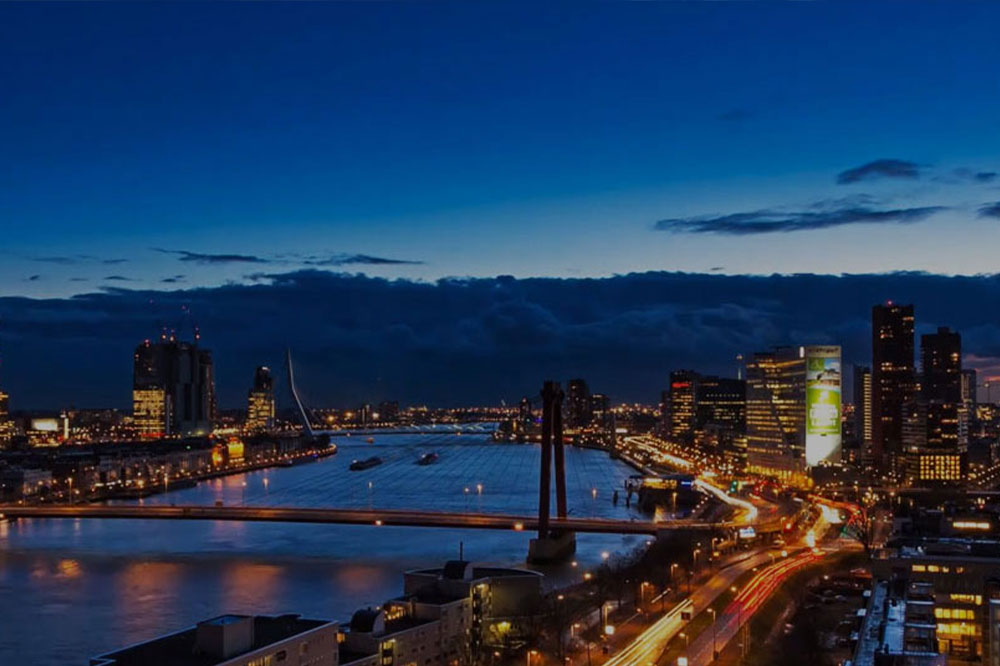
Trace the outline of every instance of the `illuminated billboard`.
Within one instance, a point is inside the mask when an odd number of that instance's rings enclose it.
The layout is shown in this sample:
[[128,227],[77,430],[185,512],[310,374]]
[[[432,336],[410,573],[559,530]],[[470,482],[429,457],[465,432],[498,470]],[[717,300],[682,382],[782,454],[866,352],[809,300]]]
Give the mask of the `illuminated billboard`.
[[825,461],[838,462],[840,457],[841,443],[841,385],[842,381],[841,364],[841,348],[837,346],[809,346],[804,349],[806,364],[806,441],[805,452],[807,465],[813,466]]

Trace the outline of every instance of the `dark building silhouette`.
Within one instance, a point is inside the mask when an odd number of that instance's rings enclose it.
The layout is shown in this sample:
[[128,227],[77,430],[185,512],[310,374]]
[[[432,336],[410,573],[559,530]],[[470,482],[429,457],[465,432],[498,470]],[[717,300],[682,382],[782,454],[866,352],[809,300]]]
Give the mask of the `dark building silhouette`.
[[904,406],[916,397],[916,386],[914,360],[914,310],[912,305],[897,305],[890,302],[884,305],[875,305],[872,309],[872,408],[873,428],[872,461],[876,469],[883,475],[897,475],[902,471],[903,451],[902,417]]
[[961,335],[942,326],[936,333],[921,336],[921,374],[919,395],[907,410],[909,420],[906,425],[907,480],[914,485],[919,485],[958,481],[964,477],[968,439],[967,412],[962,390]]
[[584,379],[573,379],[568,382],[567,391],[567,426],[578,428],[590,424],[593,418],[590,389]]

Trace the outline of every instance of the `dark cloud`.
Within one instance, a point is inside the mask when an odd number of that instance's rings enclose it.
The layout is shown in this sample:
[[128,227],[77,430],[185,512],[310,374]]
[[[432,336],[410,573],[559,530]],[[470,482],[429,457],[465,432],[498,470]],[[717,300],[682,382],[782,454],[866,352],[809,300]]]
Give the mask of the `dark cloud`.
[[882,178],[892,178],[915,179],[921,176],[919,165],[913,162],[896,159],[879,159],[854,168],[843,171],[837,177],[837,184],[848,184]]
[[161,279],[161,283],[173,284],[183,282],[185,279],[185,275],[181,274]]
[[877,209],[865,206],[850,206],[839,208],[812,208],[808,210],[792,211],[769,209],[715,216],[698,216],[683,218],[670,218],[657,221],[653,229],[678,233],[710,233],[726,235],[746,235],[813,230],[855,224],[906,224],[918,222],[947,208],[939,206],[887,209]]
[[986,204],[979,208],[978,212],[980,217],[991,217],[1000,219],[1000,201]]
[[72,277],[68,280],[71,282],[86,282],[90,280],[88,278],[80,277]]
[[360,265],[419,265],[425,263],[421,261],[387,258],[363,254],[341,254],[323,258],[310,257],[304,260],[303,263],[312,266],[337,266]]
[[29,257],[28,259],[35,262],[62,265],[76,265],[88,263],[98,262],[105,265],[114,265],[124,263],[128,261],[127,259],[114,259],[116,258],[102,259],[91,255],[81,254],[79,255],[61,255],[49,256]]
[[30,276],[26,278],[26,281],[37,281],[41,279],[41,275],[36,274]]
[[734,108],[720,114],[717,119],[728,122],[739,122],[751,119],[755,114],[750,110],[739,108]]
[[130,282],[135,280],[126,276],[118,275],[112,275],[102,278],[106,281],[125,281]]
[[978,172],[973,175],[973,178],[978,182],[987,183],[996,180],[999,174],[996,172]]
[[248,263],[259,264],[265,264],[270,263],[270,260],[258,256],[237,254],[215,254],[194,252],[185,250],[171,250],[160,248],[152,248],[154,251],[166,254],[177,255],[180,261],[211,265],[224,264],[244,264]]
[[722,271],[726,268],[723,266],[714,266],[709,269],[709,271],[713,272],[717,272]]
[[[916,273],[833,276],[799,275],[744,276],[648,272],[601,279],[448,279],[432,283],[382,279],[312,270],[273,274],[260,283],[168,291],[120,288],[63,299],[0,298],[5,354],[4,386],[19,408],[106,405],[128,407],[131,384],[131,355],[135,345],[167,325],[174,326],[189,312],[215,356],[220,403],[224,408],[242,405],[256,365],[280,365],[284,347],[292,347],[307,403],[350,406],[389,398],[428,404],[496,403],[536,394],[544,378],[586,377],[593,388],[617,400],[655,402],[672,369],[689,366],[707,372],[735,375],[734,357],[780,344],[842,344],[846,363],[870,363],[870,305],[890,299],[916,303],[917,334],[948,324],[962,332],[964,351],[983,357],[1000,357],[1000,276],[949,277]],[[278,389],[282,403],[288,405],[286,389]]]

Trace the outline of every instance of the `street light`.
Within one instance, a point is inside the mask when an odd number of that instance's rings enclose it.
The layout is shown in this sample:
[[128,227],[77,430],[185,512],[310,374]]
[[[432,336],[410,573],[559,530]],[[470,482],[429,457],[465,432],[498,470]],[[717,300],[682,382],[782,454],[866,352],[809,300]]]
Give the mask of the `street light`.
[[712,614],[712,627],[713,649],[713,660],[717,659],[716,638],[716,626],[717,612],[714,608],[710,608],[706,609]]
[[538,654],[537,650],[529,650],[526,654],[526,666],[530,666],[531,662],[531,657]]

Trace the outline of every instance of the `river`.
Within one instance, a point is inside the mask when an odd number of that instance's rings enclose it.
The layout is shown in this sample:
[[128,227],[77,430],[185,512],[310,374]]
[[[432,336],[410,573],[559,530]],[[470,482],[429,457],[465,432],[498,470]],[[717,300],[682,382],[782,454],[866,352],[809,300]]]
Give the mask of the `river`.
[[[461,543],[467,560],[522,566],[531,534],[505,531],[231,522],[33,519],[0,524],[0,664],[27,663],[45,666],[87,663],[88,657],[193,625],[197,621],[224,613],[298,613],[312,617],[346,620],[357,608],[378,604],[401,593],[403,570],[436,565],[458,556]],[[338,438],[339,454],[313,463],[220,478],[142,500],[151,503],[327,507],[368,507],[531,514],[537,511],[539,446],[493,444],[481,435],[376,435],[373,445],[358,437]],[[599,451],[569,447],[566,452],[568,505],[572,516],[644,519],[610,497],[634,470]],[[600,562],[603,552],[623,552],[639,546],[645,538],[608,535],[578,535],[578,569],[567,566],[547,572],[556,580],[578,575]],[[350,461],[376,455],[385,462],[365,471],[347,471]],[[438,452],[438,462],[425,466],[414,464],[422,453]]]

